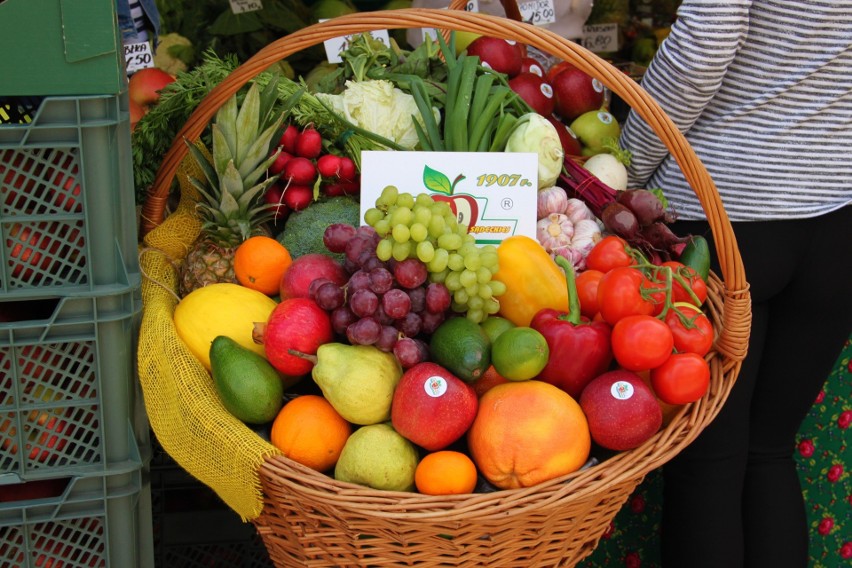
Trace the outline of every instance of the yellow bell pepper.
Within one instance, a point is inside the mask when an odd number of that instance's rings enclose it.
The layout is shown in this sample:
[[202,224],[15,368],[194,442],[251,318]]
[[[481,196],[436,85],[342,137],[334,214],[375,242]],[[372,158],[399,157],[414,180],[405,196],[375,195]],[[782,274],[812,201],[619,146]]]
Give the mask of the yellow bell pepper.
[[566,312],[569,306],[566,277],[562,270],[536,240],[522,235],[515,235],[504,240],[497,248],[499,268],[493,278],[505,284],[506,292],[498,297],[500,304],[500,314],[518,326],[528,326],[536,313],[543,308],[551,308]]

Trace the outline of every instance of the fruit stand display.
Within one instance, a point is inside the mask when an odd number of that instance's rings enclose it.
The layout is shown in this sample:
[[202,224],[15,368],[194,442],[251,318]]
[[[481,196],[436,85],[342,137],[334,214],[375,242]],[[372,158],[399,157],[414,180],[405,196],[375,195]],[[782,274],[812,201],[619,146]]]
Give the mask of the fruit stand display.
[[[139,373],[153,430],[166,452],[256,527],[276,565],[410,563],[429,565],[574,565],[589,553],[641,479],[692,440],[720,409],[739,370],[749,331],[749,296],[738,252],[713,182],[666,116],[630,78],[571,41],[527,24],[483,14],[413,9],[342,16],[277,39],[213,86],[175,135],[143,205],[144,313],[140,335]],[[570,119],[582,135],[573,148],[536,98],[522,99],[508,84],[518,69],[499,67],[519,54],[505,38],[547,52],[609,88],[649,121],[674,154],[709,214],[723,274],[708,273],[700,239],[670,235],[666,208],[651,191],[616,189],[619,154],[611,139],[618,133],[597,99],[591,117]],[[523,151],[535,148],[539,200],[533,232],[477,247],[468,227],[480,218],[478,201],[453,194],[456,181],[434,169],[424,169],[424,187],[364,187],[368,150]],[[288,55],[340,36],[352,36],[340,73],[329,75],[317,90],[265,71]],[[433,27],[485,35],[494,47],[455,52],[453,33],[408,53],[375,46],[362,31]],[[616,289],[634,293],[631,302],[615,303]],[[171,201],[174,180],[180,185],[179,202]],[[497,49],[504,56],[480,66]],[[637,340],[656,337],[653,348]]]
[[[140,273],[136,251],[136,219],[130,157],[130,132],[123,55],[111,0],[83,3],[9,0],[0,4],[0,45],[5,53],[28,52],[28,58],[4,57],[0,63],[0,243],[0,543],[0,564],[29,567],[74,563],[79,566],[134,565],[151,552],[144,538],[141,440],[147,439],[147,431],[137,432],[135,346],[141,310]],[[39,60],[41,71],[32,72],[32,58]]]

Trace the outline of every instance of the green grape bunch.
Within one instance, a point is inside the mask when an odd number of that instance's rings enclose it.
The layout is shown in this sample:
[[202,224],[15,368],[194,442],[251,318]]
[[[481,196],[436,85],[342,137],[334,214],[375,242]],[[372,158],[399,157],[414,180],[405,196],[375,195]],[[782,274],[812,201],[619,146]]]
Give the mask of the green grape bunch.
[[478,246],[473,235],[469,234],[467,225],[459,223],[447,202],[433,200],[428,193],[411,194],[400,192],[396,186],[387,185],[376,200],[375,206],[365,211],[365,222],[373,228],[381,239],[376,248],[376,254],[381,261],[417,258],[426,265],[431,282],[443,283],[452,294],[451,309],[477,323],[498,312],[500,307],[498,297],[506,291],[504,283],[491,279],[498,269],[498,257],[495,245]]

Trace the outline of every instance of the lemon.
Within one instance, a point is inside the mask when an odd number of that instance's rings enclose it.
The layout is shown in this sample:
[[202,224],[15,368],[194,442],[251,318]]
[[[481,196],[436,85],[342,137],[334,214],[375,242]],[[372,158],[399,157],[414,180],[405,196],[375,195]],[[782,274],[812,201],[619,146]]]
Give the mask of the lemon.
[[531,379],[537,376],[547,364],[549,356],[549,348],[543,335],[532,328],[519,326],[508,329],[498,336],[492,346],[492,363],[496,371],[505,378],[514,381],[521,381]]
[[499,335],[500,335],[505,331],[516,326],[515,324],[506,318],[499,316],[490,316],[480,324],[480,326],[486,334],[491,342],[493,344]]

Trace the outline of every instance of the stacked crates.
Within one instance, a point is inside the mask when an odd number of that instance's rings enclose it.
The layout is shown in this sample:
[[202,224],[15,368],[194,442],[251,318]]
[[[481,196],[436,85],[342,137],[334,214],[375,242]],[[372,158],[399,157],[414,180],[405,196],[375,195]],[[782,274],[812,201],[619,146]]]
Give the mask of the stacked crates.
[[113,0],[0,0],[0,167],[0,565],[27,568],[48,566],[127,567],[151,565],[150,495],[145,496],[142,452],[148,429],[140,433],[134,351],[141,311],[140,283],[126,75]]

